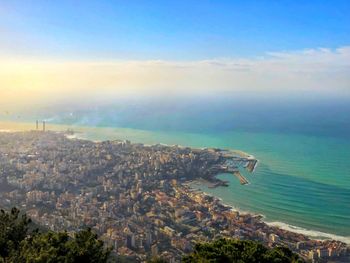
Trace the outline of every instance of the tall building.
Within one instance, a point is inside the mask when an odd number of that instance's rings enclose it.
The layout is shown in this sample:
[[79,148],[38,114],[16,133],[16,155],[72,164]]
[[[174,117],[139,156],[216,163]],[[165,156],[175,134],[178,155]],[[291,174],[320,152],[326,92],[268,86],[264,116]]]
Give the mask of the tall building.
[[135,248],[135,236],[132,232],[132,234],[127,235],[126,240],[126,246],[129,248]]
[[146,233],[146,243],[147,247],[150,247],[152,243],[152,235],[151,231],[148,230]]

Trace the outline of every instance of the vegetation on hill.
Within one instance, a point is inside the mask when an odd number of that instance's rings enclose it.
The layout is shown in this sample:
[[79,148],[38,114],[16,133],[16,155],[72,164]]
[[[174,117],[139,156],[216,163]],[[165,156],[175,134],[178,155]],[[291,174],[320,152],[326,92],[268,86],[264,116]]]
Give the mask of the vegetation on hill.
[[70,263],[81,262],[102,263],[107,262],[110,253],[110,249],[104,247],[103,242],[97,239],[97,235],[89,229],[83,230],[70,237],[67,232],[54,232],[50,231],[45,233],[40,233],[37,231],[29,231],[29,225],[31,221],[24,215],[20,215],[19,209],[13,208],[10,212],[0,211],[0,262],[11,262],[42,263],[50,262],[55,263]]
[[245,262],[254,263],[296,263],[303,262],[297,255],[287,248],[283,247],[278,247],[270,249],[255,241],[245,241],[230,239],[220,239],[209,243],[200,243],[196,245],[193,252],[183,258],[183,263],[241,263]]
[[[72,238],[67,232],[55,232],[49,231],[41,233],[37,230],[30,230],[29,226],[31,221],[25,214],[21,215],[19,209],[13,208],[10,212],[0,211],[0,263],[8,262],[25,263],[72,263],[81,262],[102,263],[114,261],[110,256],[111,249],[105,247],[102,241],[98,239],[96,234],[89,229],[83,230],[74,234]],[[262,263],[292,263],[303,262],[297,255],[291,252],[288,248],[280,247],[270,249],[257,242],[251,241],[244,241],[229,239],[220,239],[209,243],[200,243],[196,245],[193,252],[185,256],[182,261],[185,263],[242,263],[246,262],[253,263],[257,262]],[[164,263],[165,261],[159,258],[155,258],[149,263]]]

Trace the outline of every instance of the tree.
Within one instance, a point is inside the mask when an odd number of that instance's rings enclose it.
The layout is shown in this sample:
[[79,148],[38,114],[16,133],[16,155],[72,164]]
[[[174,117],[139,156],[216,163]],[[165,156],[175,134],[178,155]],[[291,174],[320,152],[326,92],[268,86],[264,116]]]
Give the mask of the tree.
[[25,214],[20,216],[20,211],[13,207],[9,213],[1,209],[0,212],[0,257],[4,258],[8,257],[12,253],[18,251],[20,246],[21,241],[28,235],[28,226],[31,221]]
[[111,248],[104,248],[104,243],[100,240],[97,239],[97,235],[92,232],[90,228],[76,233],[74,238],[70,240],[67,244],[69,251],[68,257],[69,257],[75,260],[72,262],[83,262],[100,263],[107,262],[109,255],[111,251]]
[[49,232],[44,234],[38,234],[22,242],[20,258],[23,262],[38,263],[50,262],[65,263],[85,262],[98,263],[102,263],[107,262],[110,253],[110,249],[104,248],[103,242],[97,239],[97,235],[90,230],[92,229],[86,229],[75,234],[73,238],[70,238],[66,232],[61,232],[57,233],[53,232]]
[[284,263],[292,263],[303,262],[297,255],[293,253],[287,248],[280,247],[269,249],[256,241],[243,241],[231,239],[220,239],[213,242],[196,244],[193,252],[183,258],[183,263],[237,263],[241,263],[245,262],[254,263],[271,263],[275,262]]
[[10,262],[41,263],[73,263],[80,262],[103,263],[107,262],[111,251],[111,248],[105,248],[103,242],[96,237],[98,236],[89,229],[75,233],[73,237],[70,237],[67,232],[55,232],[51,231],[43,233],[36,231],[32,232],[28,231],[28,226],[31,221],[25,215],[19,216],[19,209],[13,208],[9,214],[1,209],[0,216],[0,262]]
[[[71,237],[65,232],[56,232],[50,231],[43,233],[36,231],[29,231],[29,225],[31,221],[25,214],[20,216],[20,211],[14,207],[10,212],[0,211],[0,263],[8,262],[25,263],[76,263],[80,262],[93,263],[106,263],[110,258],[111,249],[105,247],[102,241],[98,239],[96,234],[89,228],[78,232]],[[278,247],[270,249],[257,242],[251,241],[243,241],[231,239],[221,239],[208,243],[200,243],[195,245],[194,251],[183,258],[183,263],[242,263],[246,262],[253,263],[292,263],[303,262],[299,257],[287,248],[283,247]],[[149,262],[152,263],[163,263],[165,261],[156,257]]]
[[19,258],[20,262],[36,263],[55,262],[74,262],[67,257],[70,251],[67,245],[69,238],[68,234],[64,232],[58,233],[52,232],[48,232],[43,234],[39,233],[22,241]]

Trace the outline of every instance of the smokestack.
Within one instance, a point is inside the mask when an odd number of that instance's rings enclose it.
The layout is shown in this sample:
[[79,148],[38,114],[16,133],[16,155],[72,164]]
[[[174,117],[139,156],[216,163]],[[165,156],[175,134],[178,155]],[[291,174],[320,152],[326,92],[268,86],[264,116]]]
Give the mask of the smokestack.
[[36,121],[36,130],[40,129],[39,128],[39,123],[37,119]]
[[43,121],[43,130],[45,133],[45,121]]

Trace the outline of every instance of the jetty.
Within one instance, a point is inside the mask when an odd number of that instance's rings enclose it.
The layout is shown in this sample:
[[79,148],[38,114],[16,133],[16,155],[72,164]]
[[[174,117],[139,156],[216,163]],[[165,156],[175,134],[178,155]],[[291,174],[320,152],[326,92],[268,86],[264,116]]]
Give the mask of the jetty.
[[249,183],[247,179],[241,174],[239,170],[235,171],[234,170],[233,175],[236,176],[238,178],[242,186],[243,185],[247,184]]
[[254,172],[255,169],[258,162],[256,159],[250,158],[247,161],[246,165],[246,169],[250,172],[252,172],[250,173]]

